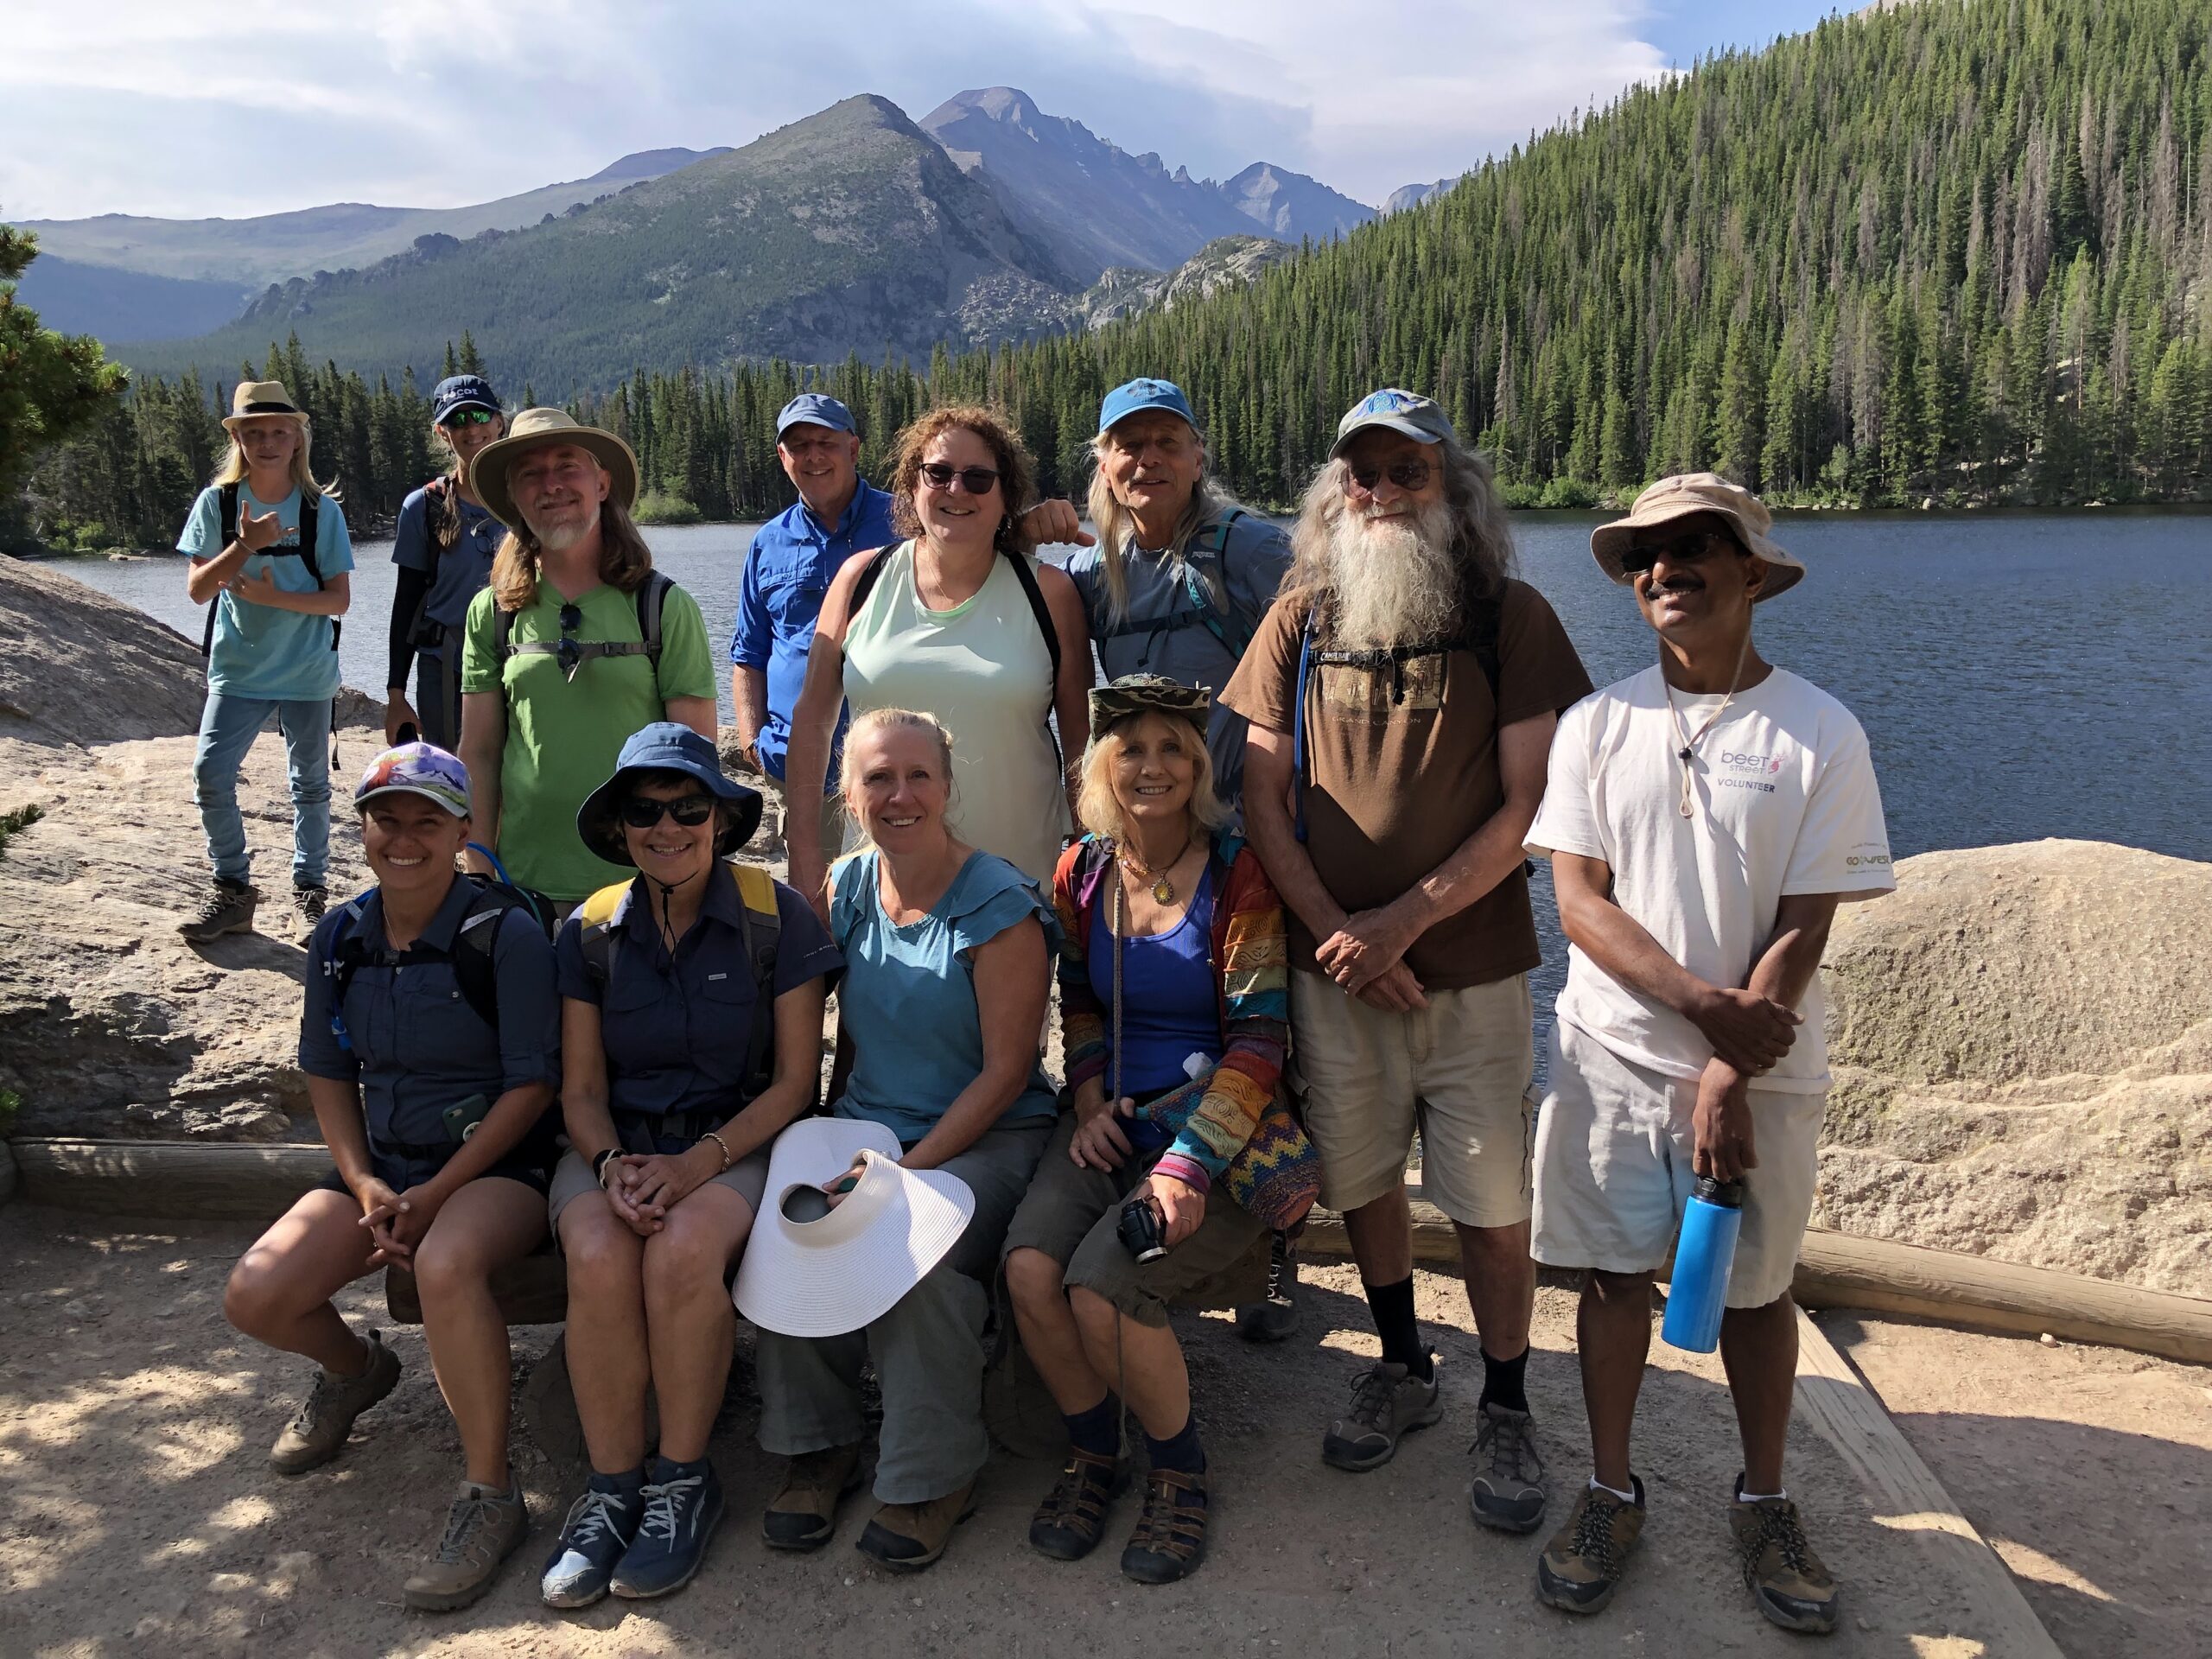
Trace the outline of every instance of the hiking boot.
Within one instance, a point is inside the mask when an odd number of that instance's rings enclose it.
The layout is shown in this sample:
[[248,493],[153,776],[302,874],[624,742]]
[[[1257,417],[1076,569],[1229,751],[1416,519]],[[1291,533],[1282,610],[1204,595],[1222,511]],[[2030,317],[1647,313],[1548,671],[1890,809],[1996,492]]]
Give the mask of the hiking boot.
[[293,888],[292,899],[293,906],[304,931],[310,933],[324,917],[327,907],[328,895],[327,887],[320,885],[310,886],[296,885]]
[[1646,1516],[1644,1488],[1640,1478],[1631,1476],[1634,1501],[1625,1502],[1611,1491],[1586,1485],[1567,1523],[1548,1543],[1538,1561],[1538,1595],[1546,1604],[1570,1613],[1597,1613],[1610,1602],[1624,1572],[1626,1560],[1639,1538]]
[[387,1396],[397,1382],[401,1368],[398,1357],[385,1346],[375,1331],[365,1337],[369,1361],[360,1375],[346,1378],[319,1369],[309,1394],[269,1453],[270,1465],[280,1474],[298,1475],[334,1459],[344,1446],[357,1416]]
[[1208,1515],[1204,1474],[1155,1467],[1147,1471],[1144,1504],[1138,1524],[1122,1555],[1121,1570],[1126,1577],[1141,1583],[1166,1585],[1194,1573],[1205,1558]]
[[1041,1554],[1056,1560],[1072,1561],[1086,1556],[1100,1540],[1108,1508],[1127,1484],[1128,1466],[1120,1459],[1071,1447],[1069,1461],[1034,1514],[1028,1532],[1028,1542]]
[[227,933],[251,931],[258,893],[251,885],[218,878],[213,883],[212,890],[193,918],[179,925],[178,932],[187,943],[207,943]]
[[464,1482],[451,1509],[444,1535],[431,1559],[405,1582],[402,1595],[407,1607],[419,1611],[452,1611],[471,1605],[486,1592],[504,1560],[523,1542],[528,1532],[528,1515],[522,1494],[510,1472],[508,1490],[504,1492],[474,1483]]
[[861,1446],[856,1443],[805,1453],[791,1459],[784,1485],[771,1502],[763,1517],[763,1540],[772,1548],[792,1550],[813,1550],[826,1543],[834,1534],[836,1510],[842,1499],[861,1484]]
[[[613,1570],[609,1586],[613,1595],[627,1599],[652,1599],[669,1594],[688,1584],[702,1567],[706,1548],[723,1514],[723,1490],[709,1462],[682,1466],[657,1457],[642,1489],[643,1515],[636,1536]],[[701,1472],[679,1474],[687,1466]]]
[[613,1573],[637,1535],[643,1516],[644,1501],[640,1492],[624,1493],[589,1484],[569,1510],[559,1538],[541,1577],[541,1597],[546,1606],[574,1610],[593,1605],[608,1593]]
[[1515,1534],[1530,1532],[1541,1523],[1546,1504],[1545,1465],[1534,1436],[1531,1414],[1488,1402],[1482,1406],[1477,1436],[1471,1451],[1479,1465],[1470,1487],[1470,1505],[1475,1521],[1485,1526]]
[[1436,1423],[1443,1414],[1439,1378],[1432,1360],[1432,1376],[1425,1380],[1413,1376],[1403,1363],[1380,1360],[1354,1377],[1351,1412],[1330,1424],[1321,1452],[1326,1463],[1354,1472],[1373,1469],[1391,1459],[1401,1434]]
[[954,1526],[973,1516],[975,1484],[973,1479],[954,1492],[918,1504],[883,1504],[870,1521],[855,1548],[885,1567],[901,1571],[918,1571],[934,1563],[943,1554]]
[[1741,1501],[1743,1480],[1739,1474],[1735,1484],[1738,1498],[1730,1507],[1729,1523],[1740,1560],[1744,1579],[1760,1611],[1770,1622],[1792,1631],[1824,1634],[1834,1630],[1839,1605],[1836,1583],[1807,1540],[1797,1506],[1785,1497],[1767,1497],[1750,1503]]
[[1294,1254],[1296,1241],[1293,1236],[1279,1232],[1273,1234],[1265,1299],[1236,1310],[1236,1324],[1240,1335],[1251,1343],[1273,1344],[1286,1340],[1295,1332],[1298,1279]]

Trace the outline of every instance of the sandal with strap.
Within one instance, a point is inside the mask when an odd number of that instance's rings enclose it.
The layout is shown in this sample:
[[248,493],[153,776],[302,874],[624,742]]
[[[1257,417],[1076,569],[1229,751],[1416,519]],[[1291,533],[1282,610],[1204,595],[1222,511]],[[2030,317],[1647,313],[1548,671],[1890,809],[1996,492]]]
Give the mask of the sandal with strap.
[[1028,1535],[1030,1545],[1050,1558],[1070,1561],[1082,1559],[1094,1548],[1102,1535],[1107,1508],[1127,1485],[1128,1470],[1122,1459],[1071,1448],[1069,1460],[1033,1518]]
[[1147,1473],[1144,1509],[1122,1557],[1121,1568],[1125,1576],[1141,1583],[1163,1584],[1177,1581],[1197,1571],[1205,1556],[1209,1510],[1205,1475],[1156,1467]]

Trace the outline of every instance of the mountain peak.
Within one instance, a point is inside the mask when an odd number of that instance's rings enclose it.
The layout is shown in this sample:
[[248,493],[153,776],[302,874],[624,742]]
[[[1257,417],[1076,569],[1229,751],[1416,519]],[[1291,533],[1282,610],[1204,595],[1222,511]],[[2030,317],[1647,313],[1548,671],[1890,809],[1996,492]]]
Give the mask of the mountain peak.
[[580,182],[630,182],[658,177],[710,157],[730,153],[730,146],[715,146],[703,150],[670,147],[629,153]]

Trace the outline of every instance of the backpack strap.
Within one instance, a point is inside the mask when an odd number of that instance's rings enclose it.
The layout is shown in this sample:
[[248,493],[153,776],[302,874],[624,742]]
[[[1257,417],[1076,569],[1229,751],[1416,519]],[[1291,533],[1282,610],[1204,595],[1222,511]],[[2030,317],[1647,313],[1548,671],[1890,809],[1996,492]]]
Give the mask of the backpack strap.
[[344,1018],[344,1001],[354,975],[368,958],[359,937],[359,928],[368,900],[377,889],[372,887],[340,907],[323,970],[330,982],[330,1030],[342,1051],[351,1055],[354,1047]]
[[1312,664],[1315,613],[1310,606],[1301,626],[1293,719],[1294,802],[1294,839],[1302,843],[1307,839],[1305,805],[1307,763],[1306,739],[1306,707]]
[[1246,513],[1236,506],[1222,518],[1201,528],[1186,546],[1184,557],[1185,589],[1195,607],[1194,620],[1202,624],[1233,658],[1242,660],[1255,630],[1254,621],[1236,608],[1228,583],[1227,554],[1234,526]]
[[[327,586],[317,559],[320,498],[309,498],[303,493],[298,530],[299,547],[295,550],[320,590]],[[234,481],[219,486],[219,547],[226,548],[238,537],[240,511],[240,485]],[[203,658],[210,658],[222,594],[219,594],[210,602],[200,648]],[[331,617],[331,650],[338,651],[341,624],[339,619]]]
[[856,581],[848,609],[848,626],[857,616],[877,583],[890,556],[899,544],[894,543],[878,549],[869,556]]
[[741,900],[741,924],[744,945],[753,975],[756,995],[748,1044],[746,1090],[748,1100],[758,1097],[774,1080],[774,1007],[776,979],[782,922],[772,876],[762,867],[729,862],[726,866],[731,872]]
[[653,668],[658,683],[658,670],[662,651],[663,612],[667,594],[674,585],[671,578],[657,569],[652,569],[635,596],[642,645]]
[[622,881],[602,887],[586,899],[575,913],[580,921],[580,942],[588,974],[603,993],[611,982],[617,956],[620,928],[617,916],[623,899],[631,891],[631,882]]
[[1018,554],[1007,553],[1005,556],[1010,561],[1047,649],[1052,665],[1053,684],[1056,689],[1062,660],[1062,651],[1055,624],[1042,593],[1034,566],[1030,559]]
[[494,657],[501,664],[516,656],[560,655],[566,642],[579,665],[596,658],[640,656],[647,658],[658,683],[658,670],[663,645],[663,620],[666,595],[675,584],[665,574],[652,570],[632,596],[641,636],[638,641],[592,640],[588,641],[536,640],[516,644],[513,639],[514,613],[494,603]]

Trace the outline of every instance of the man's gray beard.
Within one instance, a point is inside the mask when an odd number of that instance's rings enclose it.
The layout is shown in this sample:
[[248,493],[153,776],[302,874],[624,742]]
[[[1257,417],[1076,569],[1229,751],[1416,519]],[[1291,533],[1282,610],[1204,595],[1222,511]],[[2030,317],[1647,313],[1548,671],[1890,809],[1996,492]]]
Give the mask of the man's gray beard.
[[582,541],[593,527],[593,519],[587,518],[582,520],[551,524],[541,530],[534,522],[529,527],[542,552],[561,552]]
[[1422,507],[1416,515],[1369,518],[1347,507],[1330,536],[1330,617],[1335,642],[1351,649],[1377,649],[1438,639],[1453,626],[1460,600],[1462,575],[1452,549],[1452,523],[1450,505],[1439,500]]

